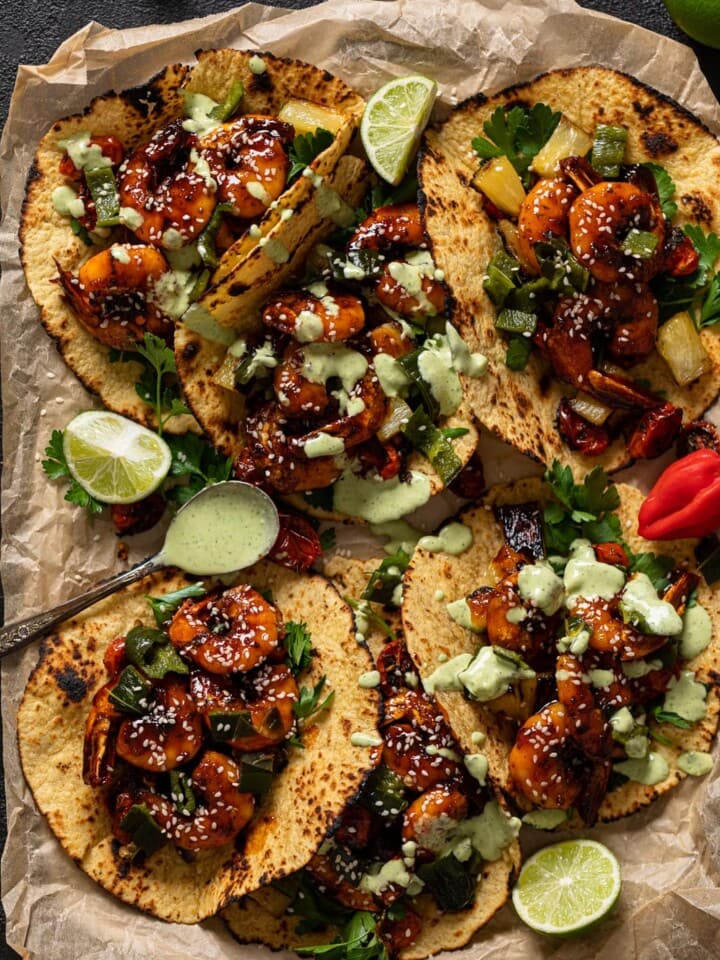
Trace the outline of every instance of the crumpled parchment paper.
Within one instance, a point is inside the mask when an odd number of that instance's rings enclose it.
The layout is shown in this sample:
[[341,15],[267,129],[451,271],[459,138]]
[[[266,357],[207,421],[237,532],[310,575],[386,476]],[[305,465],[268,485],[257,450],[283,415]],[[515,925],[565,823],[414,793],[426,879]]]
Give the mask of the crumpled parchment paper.
[[[39,323],[19,265],[17,232],[26,179],[38,139],[57,118],[81,110],[93,96],[134,86],[173,61],[192,61],[194,50],[216,46],[253,47],[309,60],[333,70],[367,96],[390,77],[416,71],[438,78],[441,96],[436,119],[457,101],[480,90],[488,93],[553,68],[596,63],[629,72],[690,108],[714,131],[720,130],[720,110],[689,49],[640,28],[576,6],[571,0],[454,0],[453,4],[418,0],[333,0],[293,14],[252,3],[229,13],[177,24],[112,32],[93,22],[62,45],[48,65],[21,67],[0,149],[3,172],[0,197],[5,215],[0,237],[5,468],[3,478],[3,577],[8,621],[44,608],[154,551],[160,542],[157,532],[136,537],[126,561],[118,559],[118,543],[107,520],[89,525],[84,512],[63,501],[64,487],[47,481],[39,465],[52,430],[95,403],[65,367]],[[618,910],[593,935],[577,941],[550,941],[523,928],[509,905],[457,956],[458,960],[527,960],[538,957],[657,960],[712,960],[720,955],[720,764],[701,782],[688,778],[678,789],[646,811],[618,823],[586,831],[611,847],[621,862],[624,886]],[[16,745],[15,714],[37,652],[31,648],[4,662],[2,673],[4,760],[10,832],[3,860],[3,900],[8,919],[8,943],[24,956],[46,960],[183,960],[269,957],[265,948],[237,946],[218,919],[191,927],[164,924],[116,901],[85,877],[60,848],[36,809],[22,776]],[[483,445],[490,482],[533,471],[531,465],[487,440]],[[523,841],[528,851],[549,841],[547,836],[530,830]],[[630,476],[646,488],[648,477]]]

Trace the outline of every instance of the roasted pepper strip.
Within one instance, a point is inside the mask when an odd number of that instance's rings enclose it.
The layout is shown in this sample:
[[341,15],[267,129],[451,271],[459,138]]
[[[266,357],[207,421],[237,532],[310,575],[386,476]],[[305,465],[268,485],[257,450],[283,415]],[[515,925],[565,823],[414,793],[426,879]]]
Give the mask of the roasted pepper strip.
[[720,524],[720,454],[708,449],[700,449],[673,463],[663,472],[640,509],[638,531],[641,536],[651,540],[661,540],[704,536],[715,530]]
[[113,171],[110,166],[89,168],[85,170],[85,178],[88,189],[94,202],[96,215],[96,225],[100,227],[107,227],[119,224],[120,199]]
[[411,445],[428,459],[445,486],[449,485],[461,470],[463,465],[450,443],[445,438],[439,428],[437,428],[423,408],[419,406],[402,430]]

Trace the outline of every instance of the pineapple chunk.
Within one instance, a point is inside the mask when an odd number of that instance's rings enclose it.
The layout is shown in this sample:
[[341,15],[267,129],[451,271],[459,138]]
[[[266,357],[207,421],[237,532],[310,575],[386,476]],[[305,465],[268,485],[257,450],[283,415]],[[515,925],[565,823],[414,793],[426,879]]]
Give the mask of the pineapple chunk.
[[712,363],[704,347],[692,318],[686,310],[676,314],[659,328],[656,344],[657,349],[667,364],[676,382],[681,386],[686,386],[711,369]]
[[297,135],[313,132],[319,127],[335,134],[343,124],[345,119],[343,115],[334,112],[327,108],[306,100],[290,99],[282,106],[277,117],[282,121],[293,125]]
[[219,368],[215,372],[211,378],[214,384],[228,390],[236,391],[235,378],[235,372],[240,360],[230,352],[228,352]]
[[487,196],[493,205],[506,214],[513,217],[517,217],[526,194],[519,175],[507,157],[503,156],[490,160],[480,168],[473,178],[472,185]]
[[530,169],[542,177],[551,177],[557,174],[561,160],[571,156],[585,156],[593,146],[593,138],[563,115],[551,137],[533,159]]
[[570,400],[570,405],[574,412],[587,421],[596,425],[602,425],[607,419],[613,410],[610,407],[586,396],[579,396]]

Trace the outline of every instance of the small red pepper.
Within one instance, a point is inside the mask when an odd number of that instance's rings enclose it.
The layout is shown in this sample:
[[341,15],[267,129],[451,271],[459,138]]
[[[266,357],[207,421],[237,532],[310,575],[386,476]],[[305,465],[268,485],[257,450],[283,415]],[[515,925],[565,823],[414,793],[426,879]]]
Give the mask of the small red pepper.
[[664,540],[706,536],[720,526],[720,454],[711,449],[700,449],[672,463],[661,475],[641,507],[638,519],[638,533],[648,540]]

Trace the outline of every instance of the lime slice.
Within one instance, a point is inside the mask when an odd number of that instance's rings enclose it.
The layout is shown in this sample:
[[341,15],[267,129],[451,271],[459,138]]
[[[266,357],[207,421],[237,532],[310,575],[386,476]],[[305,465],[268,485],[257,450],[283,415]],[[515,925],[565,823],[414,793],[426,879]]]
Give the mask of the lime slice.
[[513,903],[520,918],[534,930],[545,934],[566,935],[583,931],[598,921],[610,911],[618,899],[621,888],[620,870],[616,858],[605,846],[593,840],[577,839],[561,842],[541,849],[527,860],[522,869],[512,894]]
[[86,491],[101,502],[123,504],[139,501],[157,489],[168,473],[171,463],[171,452],[165,441],[155,433],[117,414],[106,411],[88,411],[77,416],[66,426],[64,433],[63,449],[70,473]]
[[374,93],[368,102],[361,123],[360,132],[363,145],[372,166],[381,177],[396,186],[405,175],[431,113],[437,91],[436,82],[420,75],[411,75],[391,80]]

